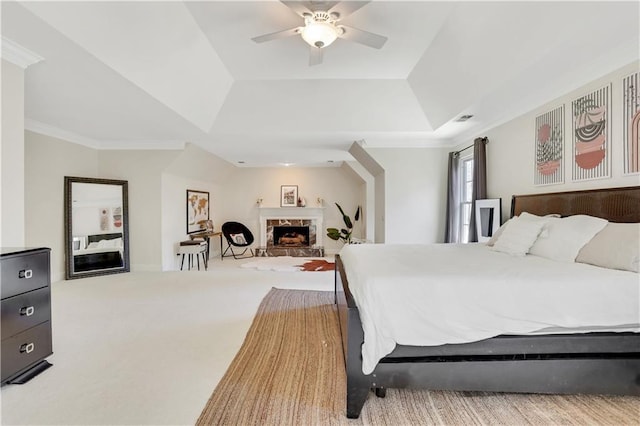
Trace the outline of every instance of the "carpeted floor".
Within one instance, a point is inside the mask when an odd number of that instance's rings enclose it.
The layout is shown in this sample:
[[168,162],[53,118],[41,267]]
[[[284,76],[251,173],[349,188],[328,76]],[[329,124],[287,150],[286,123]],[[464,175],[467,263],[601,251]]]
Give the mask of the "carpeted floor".
[[274,289],[263,300],[241,348],[203,410],[197,424],[272,425],[386,425],[438,424],[445,425],[493,424],[518,425],[531,424],[558,425],[636,425],[640,423],[640,398],[575,395],[570,396],[412,390],[388,390],[386,399],[378,399],[371,393],[358,420],[348,420],[345,416],[346,385],[339,327],[331,292]]

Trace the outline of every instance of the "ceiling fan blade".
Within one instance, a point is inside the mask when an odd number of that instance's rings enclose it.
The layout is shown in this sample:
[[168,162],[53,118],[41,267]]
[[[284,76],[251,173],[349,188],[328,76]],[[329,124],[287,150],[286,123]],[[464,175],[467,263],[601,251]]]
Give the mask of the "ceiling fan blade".
[[387,37],[372,33],[352,27],[343,25],[339,27],[343,29],[343,33],[337,37],[339,37],[351,41],[363,44],[370,47],[378,49],[382,48],[387,41]]
[[307,2],[295,1],[290,1],[280,0],[281,2],[295,12],[295,13],[304,18],[305,14],[308,14],[313,15],[312,10],[308,8]]
[[298,27],[285,30],[272,33],[266,34],[252,38],[253,41],[257,43],[261,43],[277,39],[284,38],[300,34],[299,33],[300,29],[301,28]]
[[365,1],[344,1],[340,2],[328,10],[328,13],[331,14],[336,13],[338,17],[338,20],[344,18],[353,13],[364,6],[370,2],[370,0]]
[[322,63],[323,59],[323,49],[311,46],[310,47],[309,66],[317,65]]

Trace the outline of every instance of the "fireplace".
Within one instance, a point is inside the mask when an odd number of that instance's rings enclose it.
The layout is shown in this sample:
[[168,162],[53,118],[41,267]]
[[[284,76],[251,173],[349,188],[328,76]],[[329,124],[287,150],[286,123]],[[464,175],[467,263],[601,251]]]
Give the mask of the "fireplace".
[[266,248],[279,247],[314,247],[317,243],[316,227],[311,219],[266,219]]
[[273,247],[309,247],[310,243],[310,230],[309,226],[273,226]]
[[303,257],[324,256],[324,250],[322,246],[323,228],[323,208],[276,208],[260,207],[260,246],[256,249],[257,256],[298,256]]

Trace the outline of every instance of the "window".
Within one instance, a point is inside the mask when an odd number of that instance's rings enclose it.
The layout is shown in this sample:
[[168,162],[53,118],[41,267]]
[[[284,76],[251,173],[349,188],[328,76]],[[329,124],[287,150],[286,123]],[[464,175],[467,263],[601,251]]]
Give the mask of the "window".
[[460,229],[459,227],[460,242],[469,242],[469,226],[471,217],[472,201],[473,179],[473,156],[468,156],[460,159],[461,164],[460,171],[461,175],[460,206]]

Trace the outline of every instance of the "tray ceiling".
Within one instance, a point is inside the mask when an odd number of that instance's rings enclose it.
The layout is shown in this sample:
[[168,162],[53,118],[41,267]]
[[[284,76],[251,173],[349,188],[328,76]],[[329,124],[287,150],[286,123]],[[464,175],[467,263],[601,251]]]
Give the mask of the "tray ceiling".
[[[29,127],[104,149],[171,147],[191,142],[233,163],[244,161],[244,166],[269,166],[285,163],[326,165],[352,159],[346,150],[356,140],[364,140],[371,146],[450,146],[470,140],[489,129],[639,58],[638,2],[483,2],[372,1],[342,21],[346,24],[389,37],[384,47],[378,50],[340,39],[326,48],[322,65],[308,67],[308,45],[297,36],[256,45],[250,37],[301,25],[301,19],[280,1],[157,2],[2,2],[2,36],[45,58],[25,71],[25,114]],[[474,117],[463,124],[455,121],[463,113]]]

